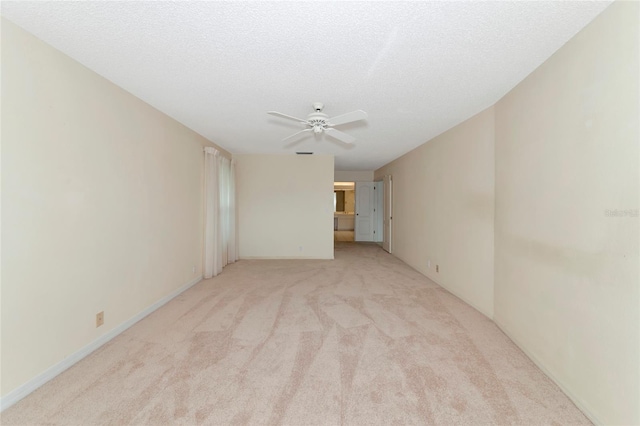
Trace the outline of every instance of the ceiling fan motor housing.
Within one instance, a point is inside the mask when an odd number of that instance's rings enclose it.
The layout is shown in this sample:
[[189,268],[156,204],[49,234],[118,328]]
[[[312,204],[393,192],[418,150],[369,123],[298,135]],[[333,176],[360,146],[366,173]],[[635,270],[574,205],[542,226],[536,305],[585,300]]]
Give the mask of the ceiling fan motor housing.
[[[327,120],[328,116],[325,114],[320,112],[316,112],[310,114],[307,119],[307,124],[313,129],[314,133],[318,134],[323,132],[327,127]],[[314,103],[314,108],[316,105]]]

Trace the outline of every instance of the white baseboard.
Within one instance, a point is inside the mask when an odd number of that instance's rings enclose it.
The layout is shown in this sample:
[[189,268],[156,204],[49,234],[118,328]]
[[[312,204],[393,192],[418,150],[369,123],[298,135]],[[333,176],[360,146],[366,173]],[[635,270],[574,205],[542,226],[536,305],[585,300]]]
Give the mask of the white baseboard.
[[455,290],[448,287],[442,284],[438,279],[428,275],[421,271],[417,270],[429,279],[437,284],[445,290],[461,300],[491,320],[493,320],[493,312],[488,312],[484,309],[478,306],[472,301],[468,300],[467,297],[462,295]]
[[460,299],[467,304],[491,320],[493,320],[493,311],[489,312],[482,308],[478,306],[472,301],[468,300],[468,298],[463,295],[459,294],[456,290],[449,287],[445,285],[440,281],[439,277],[434,276],[428,271],[416,265],[413,265],[403,258],[395,254],[389,253],[395,257],[401,260],[408,265],[430,280],[437,284],[445,290]]
[[118,335],[142,319],[167,303],[203,279],[201,275],[148,307],[136,315],[64,359],[57,364],[49,368],[42,373],[10,392],[5,396],[0,398],[0,412],[11,406],[41,386],[69,368]]
[[318,257],[310,256],[312,257],[300,256],[243,256],[238,260],[334,260],[334,257]]
[[504,334],[510,339],[533,361],[535,365],[557,385],[594,425],[605,425],[587,407],[586,403],[565,386],[559,379],[548,370],[540,360],[536,357],[505,327],[497,321],[493,313],[486,312],[465,298],[441,283],[435,278],[429,275],[415,266],[411,265],[405,260],[394,254],[394,256],[403,261],[429,279],[433,281],[444,289],[460,299],[493,321]]
[[535,365],[551,379],[571,400],[594,425],[603,425],[605,424],[592,413],[587,407],[584,401],[578,397],[561,382],[555,375],[550,372],[538,358],[534,355],[516,338],[515,338],[511,332],[494,318],[493,321],[502,331],[510,339],[533,361]]

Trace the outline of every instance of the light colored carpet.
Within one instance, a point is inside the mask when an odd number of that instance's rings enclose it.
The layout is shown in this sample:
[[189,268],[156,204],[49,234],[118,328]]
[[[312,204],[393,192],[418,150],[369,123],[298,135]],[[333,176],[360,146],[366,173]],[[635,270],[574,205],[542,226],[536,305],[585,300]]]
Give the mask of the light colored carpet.
[[280,260],[244,260],[227,267],[219,277],[198,284],[2,414],[2,424],[153,424],[383,425],[406,424],[492,424],[553,425],[591,424],[566,396],[487,318],[375,245],[337,243],[335,261]]

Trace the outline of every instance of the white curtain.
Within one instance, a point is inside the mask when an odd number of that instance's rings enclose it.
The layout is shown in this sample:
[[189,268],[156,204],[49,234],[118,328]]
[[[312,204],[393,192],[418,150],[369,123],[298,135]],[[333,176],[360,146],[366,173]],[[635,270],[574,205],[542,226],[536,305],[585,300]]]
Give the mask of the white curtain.
[[215,149],[207,146],[205,150],[205,230],[204,253],[204,278],[210,278],[216,275],[222,271],[222,242],[219,219],[219,183],[218,160],[220,156],[219,152]]
[[205,227],[204,262],[204,278],[210,278],[219,274],[224,266],[237,260],[235,194],[235,165],[228,159],[224,157],[214,148],[205,147]]
[[237,241],[236,210],[236,173],[235,169],[236,167],[235,160],[232,160],[230,165],[229,188],[229,227],[230,233],[228,241],[228,263],[234,263],[239,258]]

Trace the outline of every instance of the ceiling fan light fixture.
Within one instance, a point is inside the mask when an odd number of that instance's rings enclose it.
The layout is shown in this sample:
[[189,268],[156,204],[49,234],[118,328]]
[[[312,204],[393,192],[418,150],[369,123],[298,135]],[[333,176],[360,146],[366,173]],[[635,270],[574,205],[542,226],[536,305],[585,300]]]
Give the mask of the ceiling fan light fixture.
[[322,112],[324,105],[318,101],[313,104],[314,112],[308,115],[307,119],[302,119],[275,111],[267,111],[268,114],[296,121],[305,125],[307,128],[288,137],[282,140],[285,141],[291,139],[305,132],[313,131],[314,135],[325,133],[333,138],[337,139],[342,142],[349,144],[354,142],[355,138],[347,134],[334,129],[334,126],[350,123],[356,121],[368,119],[367,113],[361,110],[354,111],[334,117],[330,118]]

